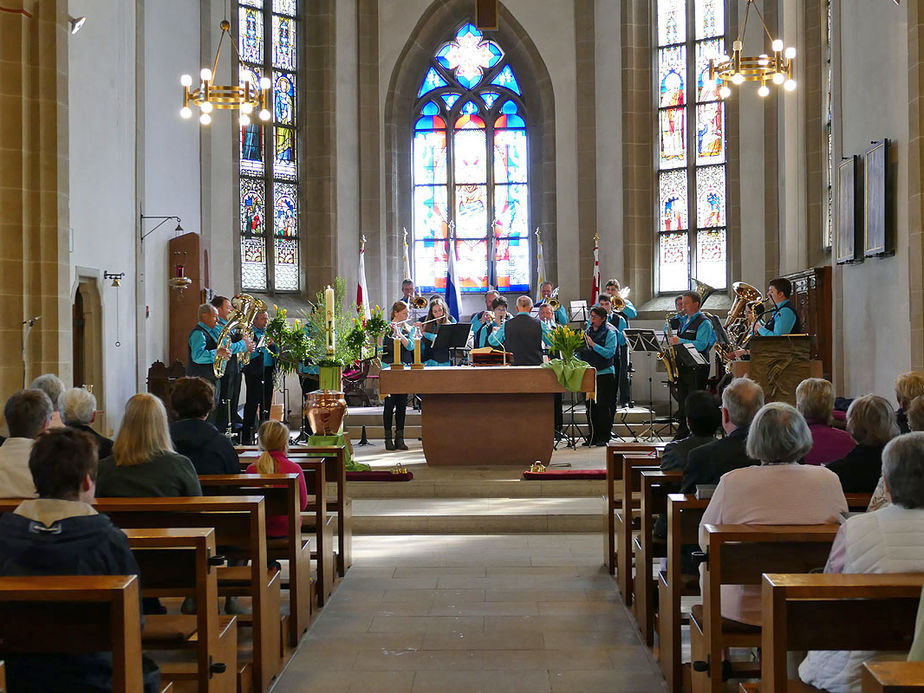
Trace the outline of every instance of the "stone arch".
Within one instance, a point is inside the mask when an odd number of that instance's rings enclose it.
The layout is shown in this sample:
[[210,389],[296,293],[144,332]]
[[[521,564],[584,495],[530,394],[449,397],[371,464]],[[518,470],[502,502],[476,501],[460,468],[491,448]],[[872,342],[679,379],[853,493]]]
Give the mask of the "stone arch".
[[[389,83],[384,109],[384,177],[391,185],[386,184],[384,249],[389,259],[386,269],[388,276],[396,277],[400,274],[403,254],[403,240],[400,230],[411,219],[411,139],[414,106],[420,81],[423,77],[432,54],[441,42],[450,38],[449,29],[468,19],[473,21],[471,0],[434,0],[422,15],[397,59]],[[498,5],[498,30],[488,34],[501,45],[521,84],[529,85],[522,95],[528,116],[528,131],[531,231],[538,227],[542,232],[546,270],[551,278],[557,277],[555,119],[554,93],[549,72],[536,46],[523,27],[503,4]],[[531,277],[535,270],[536,247],[534,241],[531,245]]]

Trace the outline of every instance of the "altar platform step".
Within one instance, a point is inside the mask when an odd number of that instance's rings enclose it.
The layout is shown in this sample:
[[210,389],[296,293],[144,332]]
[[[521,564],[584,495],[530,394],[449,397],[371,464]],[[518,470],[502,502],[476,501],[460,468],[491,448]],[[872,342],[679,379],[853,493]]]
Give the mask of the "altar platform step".
[[359,535],[444,534],[563,533],[595,532],[600,530],[600,500],[596,498],[479,498],[466,499],[436,499],[432,498],[381,500],[353,500],[353,533]]

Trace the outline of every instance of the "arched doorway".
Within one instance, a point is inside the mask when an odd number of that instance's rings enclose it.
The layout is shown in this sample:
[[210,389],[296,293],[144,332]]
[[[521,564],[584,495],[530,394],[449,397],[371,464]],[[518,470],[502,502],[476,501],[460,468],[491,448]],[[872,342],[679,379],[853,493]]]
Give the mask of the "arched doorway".
[[95,277],[80,277],[74,298],[72,311],[73,329],[73,384],[77,387],[84,386],[96,395],[99,412],[94,427],[101,432],[107,430],[104,418],[102,354],[102,321],[101,298],[98,281]]

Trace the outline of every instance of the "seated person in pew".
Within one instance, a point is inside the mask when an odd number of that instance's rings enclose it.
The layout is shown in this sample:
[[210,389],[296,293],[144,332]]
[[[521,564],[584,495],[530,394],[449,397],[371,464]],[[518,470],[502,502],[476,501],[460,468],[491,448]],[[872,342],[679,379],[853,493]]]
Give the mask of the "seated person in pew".
[[896,397],[899,407],[896,413],[896,421],[901,433],[907,433],[915,429],[911,427],[908,415],[908,409],[912,401],[916,398],[924,395],[924,372],[916,371],[911,371],[898,376],[895,381],[895,389]]
[[201,496],[202,492],[195,469],[188,458],[176,453],[170,438],[165,407],[159,398],[147,393],[139,393],[130,398],[126,406],[120,430],[114,442],[113,455],[100,461],[97,495],[101,497],[166,497]]
[[[700,525],[700,544],[704,551],[707,545],[703,525],[738,524],[772,525],[777,524],[803,525],[833,523],[848,510],[847,502],[836,476],[823,467],[798,464],[812,446],[812,436],[804,419],[795,408],[785,403],[774,402],[764,406],[754,418],[747,438],[747,454],[760,461],[760,465],[736,469],[723,475],[704,513]],[[753,625],[761,624],[761,598],[759,586],[722,585],[722,617]]]
[[682,481],[681,493],[695,493],[697,485],[716,485],[722,475],[734,469],[758,464],[758,461],[749,457],[746,451],[746,445],[749,428],[753,419],[764,403],[764,393],[759,384],[747,378],[736,378],[729,383],[722,394],[722,427],[727,435],[723,438],[703,445],[690,452]]
[[685,408],[687,423],[691,433],[688,437],[668,443],[663,450],[660,465],[661,471],[682,471],[686,469],[689,452],[696,448],[715,441],[715,434],[722,422],[722,415],[716,396],[704,391],[694,391],[689,394],[685,401]]
[[827,468],[836,474],[840,479],[844,493],[873,493],[881,475],[882,452],[886,444],[899,433],[894,411],[886,399],[876,395],[865,395],[854,400],[850,405],[847,412],[847,430],[856,442],[856,446],[845,456],[828,464]]
[[66,426],[83,431],[95,439],[98,447],[98,457],[102,459],[112,454],[113,441],[99,434],[90,426],[96,418],[97,410],[97,402],[95,396],[84,387],[76,388],[65,389],[58,400],[57,407],[62,420]]
[[42,391],[29,389],[14,393],[6,402],[4,412],[10,435],[0,446],[0,497],[9,498],[34,497],[35,488],[28,464],[30,453],[36,439],[47,430],[51,420],[53,406],[47,395]]
[[[303,471],[301,467],[287,458],[288,445],[290,432],[286,425],[278,421],[268,420],[261,425],[258,436],[260,445],[263,452],[256,462],[249,464],[244,473],[251,474],[298,474],[299,480],[299,488],[300,510],[304,512],[308,503],[307,489]],[[267,516],[266,521],[267,536],[271,538],[282,538],[288,536],[288,520],[286,515],[280,516]]]
[[[92,507],[97,473],[97,450],[95,441],[86,433],[69,428],[51,431],[37,440],[30,453],[29,465],[39,497],[22,501],[13,512],[0,515],[0,576],[57,575],[137,575],[139,571],[124,534],[106,515],[100,514]],[[112,690],[112,662],[110,653],[102,652],[86,655],[26,655],[6,658],[8,691],[97,691]],[[143,660],[145,691],[160,691],[160,677],[156,664],[145,656]]]
[[[847,519],[835,536],[825,573],[895,573],[924,572],[924,432],[916,432],[894,438],[885,447],[882,457],[882,471],[886,493],[892,503],[874,512],[854,515]],[[799,677],[806,683],[836,693],[861,693],[861,663],[869,658],[888,656],[884,653],[866,651],[810,651],[799,668]]]
[[[924,431],[924,396],[919,396],[913,400],[907,408],[907,421],[911,432]],[[872,512],[881,508],[890,503],[885,492],[882,475],[880,477],[867,509],[867,512]]]
[[848,432],[832,427],[834,402],[835,398],[832,384],[823,378],[807,378],[796,387],[796,407],[806,420],[813,437],[813,447],[805,457],[804,464],[825,464],[845,456],[854,448],[855,443]]
[[176,380],[171,397],[171,406],[179,419],[169,425],[170,435],[176,452],[190,460],[198,475],[215,475],[238,474],[240,470],[240,461],[231,441],[207,420],[214,406],[214,386],[202,378],[196,377],[181,377]]
[[51,430],[65,427],[58,409],[59,398],[66,388],[63,382],[55,373],[45,373],[35,378],[29,385],[29,390],[38,390],[44,392],[49,398],[52,404],[53,410],[49,424],[47,429]]

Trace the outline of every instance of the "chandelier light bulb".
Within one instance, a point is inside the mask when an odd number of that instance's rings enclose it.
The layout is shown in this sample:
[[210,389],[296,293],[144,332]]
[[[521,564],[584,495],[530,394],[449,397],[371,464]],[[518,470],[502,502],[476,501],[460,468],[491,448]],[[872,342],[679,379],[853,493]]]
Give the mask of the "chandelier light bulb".
[[201,104],[200,109],[203,113],[208,114],[212,112],[213,108],[213,103],[206,101]]
[[212,78],[212,73],[211,69],[207,68],[202,68],[200,72],[200,76],[201,80],[206,81],[210,81]]
[[784,49],[784,45],[782,39],[777,39],[772,42],[772,48],[774,52],[779,52]]
[[270,111],[264,108],[259,112],[259,116],[260,120],[264,121],[268,121],[270,118]]
[[264,76],[260,80],[259,85],[260,83],[260,88],[264,90],[270,88],[271,84],[271,82],[269,78]]
[[724,85],[719,88],[719,96],[724,99],[727,99],[731,94],[731,90],[728,86]]
[[787,91],[794,91],[796,88],[796,84],[795,80],[791,79],[786,79],[782,87]]
[[786,49],[784,54],[785,58],[790,60],[796,58],[796,51],[795,47],[791,46]]
[[757,94],[762,97],[766,97],[770,94],[770,90],[766,84],[762,84],[757,90]]
[[239,122],[241,126],[245,127],[250,125],[251,121],[250,116],[242,112],[239,118]]
[[241,105],[241,112],[247,115],[251,115],[253,111],[253,103],[246,102]]
[[731,81],[736,85],[740,85],[744,83],[745,79],[744,75],[739,72],[737,72],[731,77]]
[[188,87],[192,85],[192,79],[191,75],[187,74],[183,74],[180,79],[181,86]]
[[203,113],[200,115],[199,122],[203,125],[209,125],[211,122],[211,116],[207,113]]
[[785,76],[781,73],[777,72],[773,74],[772,79],[773,83],[779,85],[785,81]]
[[190,108],[186,106],[184,106],[180,111],[180,115],[183,119],[187,119],[191,118],[192,112]]

